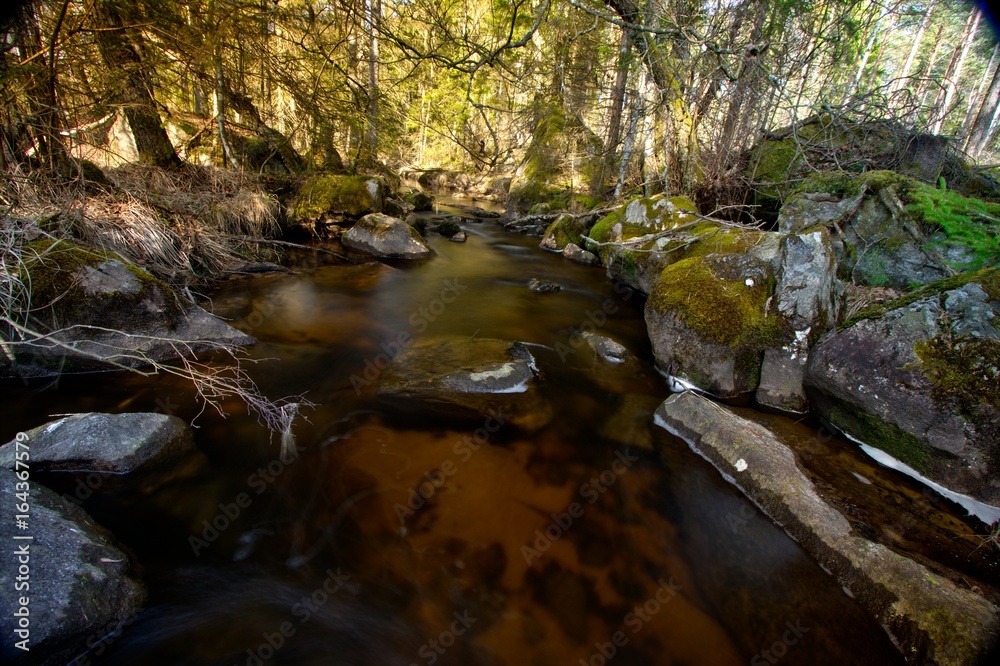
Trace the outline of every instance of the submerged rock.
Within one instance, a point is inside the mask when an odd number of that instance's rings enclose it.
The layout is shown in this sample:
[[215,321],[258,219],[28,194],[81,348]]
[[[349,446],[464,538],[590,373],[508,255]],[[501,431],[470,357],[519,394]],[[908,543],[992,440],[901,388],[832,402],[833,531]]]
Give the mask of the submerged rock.
[[403,259],[422,259],[432,256],[434,252],[415,229],[402,220],[381,214],[371,214],[364,217],[351,229],[344,233],[342,240],[345,247],[379,257]]
[[657,366],[662,370],[716,396],[731,397],[757,388],[763,350],[774,345],[785,333],[781,319],[767,313],[766,308],[775,283],[770,267],[760,260],[745,254],[712,255],[692,257],[670,265],[662,273],[645,306],[645,319]]
[[533,292],[541,294],[555,293],[561,290],[561,286],[554,282],[537,278],[531,278],[528,283],[528,286]]
[[526,430],[535,430],[547,424],[552,418],[551,405],[538,393],[539,375],[533,356],[522,343],[493,339],[451,338],[415,345],[395,357],[380,378],[377,394],[380,399],[412,411],[429,411],[435,414],[472,420],[492,418]]
[[1000,483],[995,462],[1000,454],[1000,337],[993,324],[1000,315],[1000,298],[991,298],[982,285],[997,280],[997,270],[972,275],[979,279],[950,289],[946,280],[937,292],[933,285],[898,306],[886,305],[884,314],[877,313],[821,340],[812,350],[804,381],[815,412],[855,439],[882,450],[948,488],[994,505],[1000,504]]
[[1000,613],[991,603],[908,558],[856,534],[847,518],[821,499],[813,484],[796,463],[794,454],[771,431],[693,393],[687,392],[669,397],[656,411],[655,423],[685,441],[716,468],[797,541],[818,562],[835,576],[847,590],[888,632],[908,661],[915,663],[962,664],[977,663],[994,645],[1000,625]]
[[217,348],[254,344],[256,340],[192,304],[185,304],[170,287],[144,270],[111,253],[83,248],[70,241],[46,239],[27,244],[24,249],[23,269],[26,283],[31,284],[34,321],[42,333],[58,331],[47,338],[23,342],[15,340],[5,343],[15,359],[6,372],[23,376],[42,376],[80,370],[108,369],[110,363],[138,367],[152,361],[164,361]]
[[449,241],[458,243],[462,243],[466,242],[468,237],[466,232],[460,230],[459,232],[450,237]]
[[[8,518],[0,523],[0,539],[11,548],[0,561],[0,585],[5,590],[0,603],[0,629],[4,636],[0,649],[5,664],[65,665],[86,648],[138,614],[145,599],[144,587],[133,576],[127,554],[111,544],[111,536],[83,510],[36,483],[32,483],[29,531],[15,530],[14,507],[21,501],[17,496],[19,479],[13,471],[0,467],[0,502]],[[19,596],[30,597],[30,653],[15,648]],[[19,545],[30,551],[31,588],[19,594],[14,592],[18,573],[18,558],[13,555]],[[29,541],[14,540],[26,534],[34,537]]]

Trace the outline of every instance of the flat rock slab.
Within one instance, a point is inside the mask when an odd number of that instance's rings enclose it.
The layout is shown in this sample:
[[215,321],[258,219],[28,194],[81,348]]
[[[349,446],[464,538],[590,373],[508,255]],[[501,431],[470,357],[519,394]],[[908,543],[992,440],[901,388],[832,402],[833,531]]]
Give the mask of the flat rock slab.
[[[0,629],[4,637],[0,644],[0,662],[42,666],[66,664],[87,648],[89,643],[106,635],[139,612],[145,597],[143,585],[131,576],[128,556],[110,543],[110,535],[83,510],[36,483],[31,483],[31,507],[28,530],[18,530],[12,517],[18,502],[18,478],[13,471],[0,467],[0,504],[7,519],[0,522],[0,537],[5,545],[5,555],[0,562]],[[21,594],[30,598],[30,653],[15,649],[18,601]],[[14,550],[25,545],[29,548],[30,591],[14,593],[19,564]],[[31,541],[13,539],[26,534],[33,536]]]
[[[62,418],[27,432],[33,470],[88,472],[101,472],[124,474],[148,470],[174,461],[196,450],[190,429],[186,423],[177,417],[154,413],[109,414],[99,413],[84,413]],[[13,468],[15,460],[15,442],[10,442],[0,447],[0,466]]]
[[491,339],[447,338],[414,346],[398,355],[381,375],[377,396],[384,401],[413,410],[423,410],[440,415],[466,419],[503,418],[505,422],[526,430],[535,430],[547,424],[552,419],[552,407],[538,392],[539,375],[533,357],[522,343]]
[[910,663],[964,664],[977,663],[993,645],[1000,633],[1000,614],[995,606],[972,592],[960,588],[921,565],[889,549],[853,533],[848,519],[821,499],[814,486],[796,464],[793,453],[769,429],[738,416],[723,407],[690,391],[669,397],[657,410],[653,419],[658,426],[685,440],[694,451],[708,460],[833,575],[887,631]]

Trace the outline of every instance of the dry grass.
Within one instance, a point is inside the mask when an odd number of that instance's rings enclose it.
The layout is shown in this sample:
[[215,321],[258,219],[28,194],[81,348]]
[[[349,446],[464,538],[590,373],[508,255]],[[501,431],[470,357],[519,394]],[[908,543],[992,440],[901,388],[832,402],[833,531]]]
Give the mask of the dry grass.
[[135,164],[107,170],[108,185],[103,187],[83,186],[80,182],[63,183],[35,174],[10,173],[0,192],[12,215],[40,221],[43,230],[57,237],[71,237],[85,245],[113,251],[164,279],[176,283],[188,283],[192,277],[216,274],[257,255],[258,244],[244,242],[248,239],[273,238],[279,235],[279,207],[275,197],[265,192],[256,177],[236,172],[188,165],[175,173]]
[[848,283],[845,286],[846,307],[843,321],[847,321],[869,307],[895,300],[904,293],[888,287],[871,287]]

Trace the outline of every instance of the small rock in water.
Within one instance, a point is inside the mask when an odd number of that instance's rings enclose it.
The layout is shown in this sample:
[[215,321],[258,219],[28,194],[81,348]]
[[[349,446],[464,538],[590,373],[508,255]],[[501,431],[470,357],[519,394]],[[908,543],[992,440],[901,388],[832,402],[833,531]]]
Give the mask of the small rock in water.
[[467,241],[467,235],[465,231],[461,231],[456,234],[450,237],[448,241],[463,243]]
[[547,280],[543,280],[536,278],[532,278],[528,283],[528,287],[533,291],[540,294],[553,293],[560,291],[562,287],[558,284]]
[[449,218],[443,222],[438,226],[437,231],[441,236],[452,237],[462,232],[459,225],[455,220],[459,218]]
[[601,262],[595,254],[584,249],[573,243],[569,243],[562,251],[564,257],[578,263],[589,265],[595,265]]

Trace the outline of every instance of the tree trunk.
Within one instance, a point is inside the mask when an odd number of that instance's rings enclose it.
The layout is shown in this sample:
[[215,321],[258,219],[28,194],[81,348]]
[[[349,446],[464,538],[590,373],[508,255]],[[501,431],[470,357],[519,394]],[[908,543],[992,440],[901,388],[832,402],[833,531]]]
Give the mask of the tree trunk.
[[973,158],[977,159],[991,138],[997,111],[1000,106],[1000,64],[994,71],[992,80],[974,121],[966,143],[966,149]]
[[964,139],[968,136],[970,126],[974,119],[977,105],[990,78],[990,74],[994,69],[998,54],[1000,54],[1000,43],[996,43],[992,52],[991,57],[975,91],[970,97],[965,120],[963,123],[959,136]]
[[608,169],[613,168],[618,147],[621,140],[621,123],[630,66],[630,57],[631,45],[626,31],[622,30],[616,70],[616,76],[611,96],[608,125],[608,130],[604,146],[604,159],[600,170],[591,188],[594,194],[600,195],[604,187]]
[[927,92],[927,86],[941,46],[944,27],[942,23],[938,28],[931,52],[926,65],[915,97],[918,101],[917,111],[924,106]]
[[933,128],[933,134],[939,134],[946,116],[949,115],[951,102],[954,96],[968,52],[974,40],[982,14],[981,10],[976,9],[969,17],[966,23],[961,46],[956,48],[945,77],[945,90],[943,94],[943,100],[938,110],[938,116]]
[[366,128],[364,140],[364,149],[361,154],[362,162],[366,164],[377,164],[379,137],[379,78],[378,74],[379,46],[378,32],[381,21],[381,0],[365,0],[365,21],[368,31],[368,101],[366,111]]
[[108,2],[97,2],[96,15],[99,25],[95,34],[99,50],[106,66],[113,71],[123,70],[124,75],[117,93],[118,103],[122,106],[133,135],[140,162],[164,168],[178,168],[181,163],[164,129],[152,95],[153,86],[151,78],[134,44],[129,41],[122,17],[115,6]]
[[931,0],[922,19],[916,36],[900,74],[896,80],[892,88],[892,92],[896,92],[903,86],[905,81],[908,76],[929,23],[936,0]]

